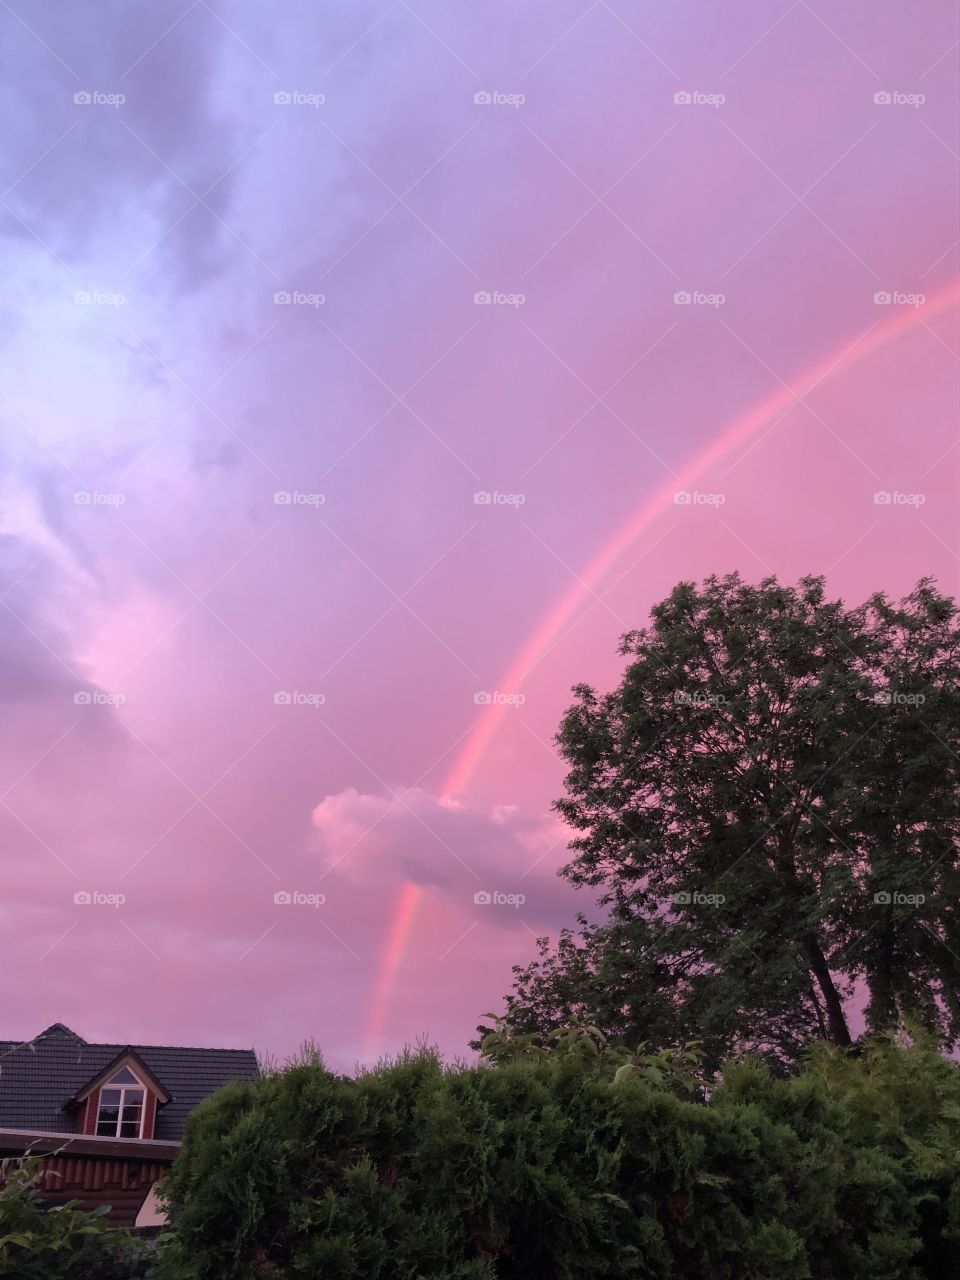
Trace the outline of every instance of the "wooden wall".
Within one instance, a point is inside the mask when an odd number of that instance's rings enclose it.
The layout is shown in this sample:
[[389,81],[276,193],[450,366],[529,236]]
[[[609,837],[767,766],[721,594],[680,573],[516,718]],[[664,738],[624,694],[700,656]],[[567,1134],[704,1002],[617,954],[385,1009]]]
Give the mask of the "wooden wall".
[[162,1177],[167,1165],[146,1160],[70,1155],[43,1156],[40,1161],[43,1178],[43,1199],[55,1203],[73,1199],[79,1200],[84,1208],[92,1209],[106,1203],[112,1206],[108,1219],[114,1225],[132,1227],[150,1187]]

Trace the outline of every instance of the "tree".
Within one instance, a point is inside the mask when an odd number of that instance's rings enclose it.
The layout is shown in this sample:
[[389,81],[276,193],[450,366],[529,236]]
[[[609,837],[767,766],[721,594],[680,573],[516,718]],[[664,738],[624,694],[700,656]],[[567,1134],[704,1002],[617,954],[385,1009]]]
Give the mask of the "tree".
[[811,1038],[851,1044],[850,1009],[865,999],[867,1028],[875,1032],[911,1017],[951,1045],[960,1037],[960,873],[960,642],[956,605],[925,579],[899,604],[878,594],[856,609],[826,598],[823,578],[807,577],[791,588],[770,577],[754,587],[735,575],[678,585],[652,612],[652,627],[624,635],[620,650],[630,660],[619,686],[606,695],[580,684],[556,739],[569,766],[565,795],[555,806],[577,833],[564,875],[576,885],[597,888],[608,919],[564,932],[555,948],[543,941],[539,959],[517,974],[507,1012],[527,1032],[587,1014],[610,1034],[663,1042],[699,1038],[714,1057],[745,1046],[791,1061]]

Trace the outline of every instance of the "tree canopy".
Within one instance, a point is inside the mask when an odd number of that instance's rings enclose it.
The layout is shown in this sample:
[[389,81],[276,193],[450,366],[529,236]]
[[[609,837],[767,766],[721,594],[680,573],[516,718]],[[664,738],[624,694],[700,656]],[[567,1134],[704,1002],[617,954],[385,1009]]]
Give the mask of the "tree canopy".
[[823,578],[809,577],[790,587],[770,578],[752,586],[735,574],[679,585],[653,610],[651,626],[624,635],[620,651],[629,659],[619,686],[605,695],[580,684],[556,739],[569,768],[557,808],[573,828],[572,859],[560,872],[574,884],[596,889],[607,918],[566,930],[554,946],[542,939],[539,958],[517,974],[507,1009],[519,1029],[540,1030],[586,1015],[611,1036],[660,1044],[699,1038],[713,1058],[746,1048],[791,1061],[811,1039],[850,1045],[852,1013],[862,1007],[869,1032],[896,1026],[904,1017],[931,1029],[947,1047],[960,1039],[960,935],[958,853],[960,830],[960,638],[956,604],[925,579],[899,603],[878,594],[855,608],[827,597]]

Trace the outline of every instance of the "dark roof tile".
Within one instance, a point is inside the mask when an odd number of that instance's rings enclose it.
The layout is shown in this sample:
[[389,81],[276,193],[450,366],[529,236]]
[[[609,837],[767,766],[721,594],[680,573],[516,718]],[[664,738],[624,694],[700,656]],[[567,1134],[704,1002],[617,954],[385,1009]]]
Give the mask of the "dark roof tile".
[[56,1023],[29,1042],[0,1041],[0,1128],[68,1132],[76,1132],[76,1119],[63,1105],[125,1050],[132,1049],[171,1096],[171,1100],[158,1110],[155,1129],[156,1140],[179,1140],[187,1115],[200,1101],[230,1081],[254,1082],[260,1074],[254,1050],[88,1043],[62,1024]]

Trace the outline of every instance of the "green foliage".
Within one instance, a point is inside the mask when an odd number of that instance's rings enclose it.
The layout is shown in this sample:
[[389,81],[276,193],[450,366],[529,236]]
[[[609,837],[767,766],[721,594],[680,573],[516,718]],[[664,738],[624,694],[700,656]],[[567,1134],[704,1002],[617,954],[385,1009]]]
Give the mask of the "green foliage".
[[486,1063],[447,1068],[429,1051],[410,1052],[351,1081],[327,1072],[319,1060],[302,1061],[251,1086],[231,1086],[200,1106],[188,1122],[183,1151],[165,1183],[173,1223],[166,1274],[182,1280],[632,1280],[941,1280],[960,1264],[957,1230],[957,1155],[960,1145],[958,1068],[925,1045],[880,1041],[860,1053],[822,1050],[792,1079],[778,1076],[756,1059],[730,1064],[716,1080],[706,1079],[698,1045],[670,1051],[609,1045],[589,1024],[562,1028],[538,1045],[503,1023],[491,1030]]
[[613,1073],[613,1083],[637,1075],[658,1087],[668,1088],[679,1094],[702,1095],[704,1084],[704,1054],[699,1042],[687,1042],[679,1051],[667,1047],[653,1052],[644,1041],[633,1051],[621,1043],[611,1043],[599,1028],[580,1019],[553,1029],[543,1042],[537,1034],[520,1031],[511,1018],[488,1013],[494,1024],[494,1028],[479,1027],[481,1056],[491,1064],[500,1065],[505,1063],[564,1054],[577,1056]]
[[481,1038],[477,1046],[482,1055],[492,1062],[511,1060],[523,1057],[541,1058],[545,1055],[546,1049],[540,1042],[540,1037],[535,1033],[519,1034],[510,1019],[493,1013],[484,1015],[494,1023],[492,1028],[478,1028]]
[[818,1047],[810,1056],[809,1071],[832,1092],[844,1096],[849,1116],[849,1130],[856,1143],[868,1142],[898,1163],[918,1210],[923,1249],[921,1258],[925,1274],[948,1275],[955,1267],[960,1245],[960,1077],[956,1063],[941,1057],[930,1034],[916,1028],[912,1042],[906,1033],[887,1034],[867,1042],[856,1060]]
[[127,1233],[109,1228],[105,1220],[109,1205],[90,1211],[83,1211],[75,1200],[52,1207],[44,1207],[38,1159],[29,1157],[21,1160],[4,1159],[0,1167],[0,1277],[22,1280],[120,1280],[146,1275],[150,1248]]
[[960,1041],[960,642],[956,605],[925,581],[897,605],[878,595],[856,609],[826,598],[823,578],[806,578],[789,588],[770,578],[753,587],[734,575],[679,585],[652,613],[652,626],[623,638],[628,664],[619,687],[605,695],[581,684],[557,738],[569,769],[558,809],[574,830],[573,859],[562,873],[576,885],[597,888],[608,918],[563,932],[557,945],[541,942],[539,958],[517,974],[506,1011],[522,1032],[543,1034],[554,1024],[585,1016],[612,1037],[665,1044],[696,1037],[715,1066],[726,1054],[748,1050],[789,1065],[814,1038],[849,1044],[849,1010],[866,988],[868,1029],[882,1032],[906,1017],[933,1030],[947,1047]]

